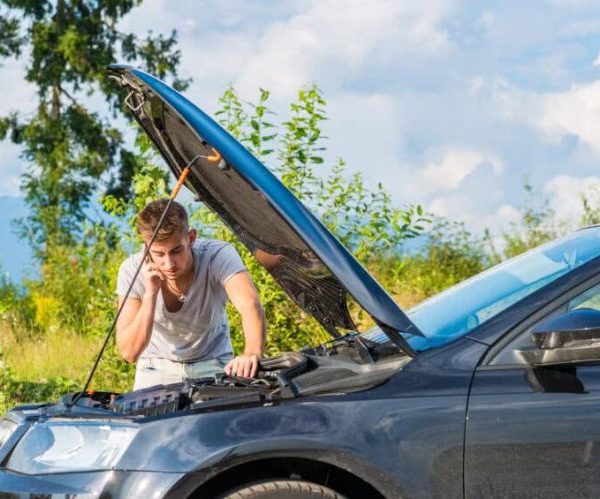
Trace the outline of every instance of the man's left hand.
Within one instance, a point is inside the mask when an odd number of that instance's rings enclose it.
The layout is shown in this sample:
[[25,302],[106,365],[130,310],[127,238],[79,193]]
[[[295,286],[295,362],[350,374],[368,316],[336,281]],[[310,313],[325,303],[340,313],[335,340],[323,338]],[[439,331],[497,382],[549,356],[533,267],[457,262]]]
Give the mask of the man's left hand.
[[258,366],[260,358],[258,354],[247,354],[245,353],[235,357],[225,366],[224,370],[227,375],[249,378],[254,378],[258,370]]

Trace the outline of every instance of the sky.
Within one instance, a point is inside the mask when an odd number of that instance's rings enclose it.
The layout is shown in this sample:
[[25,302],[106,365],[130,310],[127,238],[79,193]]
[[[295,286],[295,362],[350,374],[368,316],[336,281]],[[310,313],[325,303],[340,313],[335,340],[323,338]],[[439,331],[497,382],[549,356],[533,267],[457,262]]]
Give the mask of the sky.
[[[579,194],[594,189],[600,178],[600,10],[597,1],[577,0],[498,1],[410,0],[212,0],[146,0],[121,21],[121,29],[138,33],[178,31],[181,56],[180,76],[194,78],[185,95],[209,113],[217,109],[217,98],[231,82],[245,100],[255,100],[260,86],[272,92],[272,105],[282,119],[300,87],[316,82],[328,101],[327,144],[330,158],[343,157],[351,171],[361,171],[370,186],[382,181],[398,206],[418,202],[431,212],[463,222],[475,233],[488,227],[495,231],[518,219],[518,209],[524,199],[523,182],[525,178],[548,199],[560,218],[577,222],[581,209]],[[0,102],[0,115],[12,109],[30,110],[35,90],[22,82],[23,61],[10,61],[0,67],[3,98]],[[18,147],[0,141],[0,196],[20,196],[19,177],[26,166],[19,158]]]

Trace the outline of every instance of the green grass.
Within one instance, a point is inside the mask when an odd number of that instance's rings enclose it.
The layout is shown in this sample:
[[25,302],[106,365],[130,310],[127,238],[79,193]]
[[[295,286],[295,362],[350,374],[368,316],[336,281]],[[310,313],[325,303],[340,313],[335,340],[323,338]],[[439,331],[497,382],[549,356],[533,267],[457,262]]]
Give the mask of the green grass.
[[16,378],[32,380],[40,380],[58,377],[70,378],[76,380],[81,378],[92,363],[93,353],[98,350],[100,343],[97,339],[84,337],[68,331],[62,331],[48,334],[41,337],[18,339],[9,330],[0,332],[0,344],[2,348],[5,364],[10,367]]
[[[0,409],[3,413],[9,408],[20,403],[38,402],[55,400],[65,393],[77,391],[83,387],[101,344],[103,338],[91,338],[80,335],[72,331],[64,330],[39,336],[18,336],[8,328],[0,329],[0,341],[3,368],[0,377]],[[119,391],[130,391],[133,385],[133,372],[130,366],[123,366],[115,357],[115,353],[111,346],[106,353],[93,380],[90,388],[98,390]]]

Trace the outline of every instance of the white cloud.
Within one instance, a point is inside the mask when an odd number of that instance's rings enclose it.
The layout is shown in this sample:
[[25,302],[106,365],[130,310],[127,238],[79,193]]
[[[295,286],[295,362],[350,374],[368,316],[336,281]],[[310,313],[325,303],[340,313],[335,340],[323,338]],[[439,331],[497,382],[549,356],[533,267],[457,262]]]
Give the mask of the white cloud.
[[576,135],[582,143],[584,143],[597,153],[600,153],[600,79],[587,84],[574,85],[568,90],[563,92],[548,94],[541,97],[542,111],[537,123],[541,130],[552,139],[559,140],[565,135]]
[[[596,156],[600,154],[600,79],[587,83],[575,84],[563,91],[543,93],[520,89],[507,81],[499,78],[488,80],[481,78],[472,78],[469,83],[470,92],[477,99],[487,101],[493,106],[495,115],[503,118],[512,124],[519,123],[525,124],[538,132],[547,143],[561,144],[567,136],[576,138],[579,150],[590,151]],[[600,63],[600,54],[596,61]]]
[[594,201],[600,197],[600,177],[596,176],[577,177],[564,174],[553,177],[544,184],[544,192],[548,194],[550,198],[550,205],[555,211],[559,219],[577,223],[583,213],[582,194]]
[[492,234],[499,234],[503,229],[507,229],[511,223],[518,223],[520,216],[518,209],[511,205],[507,204],[501,204],[494,207],[488,207],[482,208],[482,201],[478,199],[480,195],[470,195],[466,193],[452,193],[438,196],[426,205],[427,210],[435,214],[452,220],[464,222],[469,230],[477,233],[481,233],[486,229],[490,229]]
[[[423,57],[429,54],[436,54],[448,47],[448,40],[440,23],[449,9],[444,1],[426,3],[389,1],[370,2],[366,0],[323,0],[312,2],[309,8],[285,21],[275,22],[256,40],[246,40],[245,58],[237,68],[239,74],[235,84],[242,89],[254,89],[261,85],[266,86],[279,96],[291,96],[297,89],[299,84],[317,79],[321,84],[329,82],[335,86],[357,75],[375,58],[392,59],[401,54],[409,54],[413,57]],[[229,54],[228,44],[223,44],[221,50]]]
[[518,211],[510,205],[506,198],[506,193],[501,186],[499,177],[504,169],[502,161],[495,155],[479,151],[464,149],[452,149],[443,154],[439,162],[430,164],[420,173],[421,189],[429,188],[432,195],[425,203],[425,208],[435,214],[452,220],[464,222],[469,230],[481,233],[486,227],[496,232],[518,218]]
[[24,80],[25,74],[25,62],[21,59],[19,60],[13,59],[0,60],[0,74],[3,82],[2,89],[2,97],[0,100],[0,117],[12,111],[25,112],[31,111],[34,109],[36,90],[34,86]]
[[597,6],[596,0],[545,0],[548,4],[559,7],[571,9],[581,7],[593,6]]
[[[502,183],[502,179],[506,166],[499,156],[488,151],[465,147],[451,146],[447,148],[430,150],[424,153],[425,160],[420,164],[398,163],[392,154],[390,161],[394,166],[387,171],[383,171],[381,177],[390,177],[393,170],[396,181],[386,185],[398,203],[418,203],[423,205],[426,210],[449,219],[466,223],[470,230],[479,232],[488,227],[497,227],[499,223],[513,216]],[[402,129],[410,125],[402,124]]]
[[502,204],[492,211],[485,213],[472,213],[471,217],[468,221],[468,226],[481,232],[485,229],[489,229],[493,243],[497,249],[501,249],[504,242],[501,233],[510,229],[512,224],[519,224],[521,219],[521,214],[518,209],[511,205],[507,204]]
[[[454,0],[411,1],[407,0],[282,0],[274,3],[261,0],[206,0],[200,9],[195,1],[146,0],[120,23],[120,28],[143,36],[150,29],[164,33],[177,28],[181,53],[180,76],[194,78],[187,95],[209,113],[218,106],[217,98],[231,81],[244,99],[254,100],[259,86],[271,89],[275,123],[287,118],[287,105],[301,85],[315,81],[325,92],[330,120],[323,125],[328,136],[328,154],[345,158],[349,170],[361,170],[367,183],[384,182],[398,203],[420,202],[458,220],[494,224],[513,219],[519,191],[513,187],[526,168],[538,184],[562,171],[588,175],[593,151],[600,152],[600,96],[600,83],[570,84],[590,78],[593,41],[581,38],[597,34],[599,17],[546,5],[543,12],[530,5],[465,7]],[[31,99],[31,87],[24,92],[17,62],[11,73],[0,70],[7,84],[0,114],[8,107],[25,107]],[[19,173],[3,159],[0,166],[7,189],[14,189]],[[563,149],[559,148],[565,134],[579,137]],[[584,3],[588,0],[548,0],[554,4]],[[101,98],[93,109],[104,109]],[[576,147],[586,154],[571,154]],[[528,29],[539,24],[548,29]],[[600,52],[595,64],[600,65]]]
[[437,215],[451,219],[457,220],[458,219],[463,220],[465,215],[470,209],[470,205],[468,197],[458,194],[452,194],[450,195],[444,195],[433,198],[427,205],[428,210]]
[[336,88],[366,76],[375,69],[387,71],[387,65],[397,66],[399,56],[414,61],[417,56],[422,61],[433,55],[444,53],[450,46],[443,23],[455,0],[431,0],[427,2],[415,2],[391,0],[317,0],[269,2],[235,0],[206,2],[200,11],[194,1],[182,0],[177,8],[165,0],[147,0],[138,8],[134,9],[120,24],[121,29],[144,35],[148,29],[167,26],[178,30],[181,53],[181,75],[194,77],[194,84],[189,92],[210,103],[230,81],[245,99],[253,96],[260,86],[269,88],[276,99],[285,100],[293,96],[301,85],[314,81],[322,87]]
[[504,167],[501,159],[492,154],[481,151],[465,149],[451,149],[444,152],[425,166],[422,171],[422,188],[430,191],[434,190],[446,191],[450,191],[459,187],[466,177],[470,175],[479,168],[486,165],[490,166],[495,176],[501,175]]
[[506,226],[512,223],[515,223],[519,221],[521,217],[521,214],[518,209],[511,205],[506,204],[499,207],[493,215],[493,216],[498,222],[499,226]]
[[493,108],[493,113],[497,116],[510,121],[524,122],[536,125],[535,121],[540,113],[539,95],[535,93],[524,91],[516,87],[504,78],[493,78],[489,79],[484,79],[484,83],[480,84],[477,88],[478,92],[477,97],[485,101],[488,101]]

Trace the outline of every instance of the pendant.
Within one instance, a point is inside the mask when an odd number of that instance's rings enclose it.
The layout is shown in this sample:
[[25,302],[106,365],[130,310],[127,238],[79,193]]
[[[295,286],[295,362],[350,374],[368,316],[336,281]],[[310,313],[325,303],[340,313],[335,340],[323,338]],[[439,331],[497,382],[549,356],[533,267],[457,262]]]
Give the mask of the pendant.
[[184,303],[187,301],[187,296],[185,294],[181,294],[180,296],[179,294],[178,300],[179,302]]

